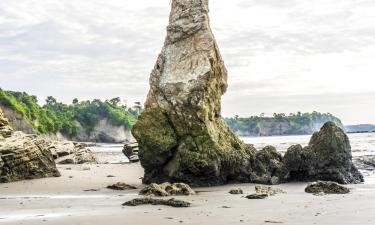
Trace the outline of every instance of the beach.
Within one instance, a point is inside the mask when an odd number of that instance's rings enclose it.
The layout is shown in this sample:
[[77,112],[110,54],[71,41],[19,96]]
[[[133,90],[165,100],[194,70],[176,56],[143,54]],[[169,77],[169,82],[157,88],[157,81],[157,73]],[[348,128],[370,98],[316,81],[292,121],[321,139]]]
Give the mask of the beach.
[[[233,184],[215,187],[195,188],[197,194],[190,196],[178,196],[174,198],[192,202],[191,208],[174,208],[166,206],[155,206],[147,205],[135,207],[120,205],[129,200],[139,197],[138,192],[143,186],[140,179],[143,175],[143,168],[138,164],[109,164],[87,165],[58,165],[62,177],[30,180],[4,184],[0,184],[0,224],[85,224],[89,225],[98,224],[130,224],[134,225],[141,224],[224,224],[338,224],[375,224],[375,206],[372,202],[375,198],[375,184],[369,183],[347,186],[351,188],[351,193],[346,195],[332,195],[316,196],[303,192],[307,183],[291,183],[273,186],[282,189],[288,193],[275,195],[263,200],[250,200],[243,197],[247,194],[254,193],[254,184]],[[124,182],[137,186],[137,190],[119,191],[107,189],[106,186],[118,182]],[[230,189],[239,187],[244,190],[244,195],[232,195],[228,193]]]

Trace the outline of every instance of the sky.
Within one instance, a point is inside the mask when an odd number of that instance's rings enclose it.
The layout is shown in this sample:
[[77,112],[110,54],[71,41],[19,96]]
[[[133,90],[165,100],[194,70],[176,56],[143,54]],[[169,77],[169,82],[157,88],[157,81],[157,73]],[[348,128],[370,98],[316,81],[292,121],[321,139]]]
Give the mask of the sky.
[[[331,113],[339,117],[346,124],[375,123],[375,0],[210,0],[211,26],[228,70],[228,90],[222,99],[222,116],[246,116],[264,114],[319,111]],[[58,100],[68,103],[75,97],[81,100],[98,98],[103,99],[118,97],[125,98],[130,106],[135,101],[144,101],[149,88],[149,75],[164,42],[171,0],[0,0],[0,87],[9,90],[24,91],[37,96],[41,104],[48,95],[55,96]]]

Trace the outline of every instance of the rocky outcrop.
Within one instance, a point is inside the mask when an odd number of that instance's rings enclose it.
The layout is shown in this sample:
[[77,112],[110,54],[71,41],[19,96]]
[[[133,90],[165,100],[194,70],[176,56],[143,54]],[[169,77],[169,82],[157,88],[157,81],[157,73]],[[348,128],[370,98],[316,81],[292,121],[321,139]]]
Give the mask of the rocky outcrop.
[[48,143],[43,139],[35,135],[27,135],[21,132],[13,132],[7,120],[4,116],[0,108],[0,183],[16,181],[27,179],[31,179],[55,176],[60,176],[60,174],[56,167],[53,156],[48,148]]
[[147,186],[140,191],[140,195],[151,196],[157,196],[164,197],[162,196],[185,195],[195,195],[195,190],[191,189],[189,185],[182,183],[175,183],[171,184],[171,183],[166,182],[161,184],[157,184],[153,183]]
[[89,163],[96,164],[97,162],[95,155],[85,144],[67,141],[54,141],[49,144],[49,149],[52,153],[58,164],[80,164]]
[[225,93],[227,86],[227,72],[209,25],[208,10],[208,0],[172,0],[172,6],[166,38],[162,51],[150,76],[150,88],[144,110],[131,130],[139,145],[139,157],[145,172],[143,183],[182,182],[195,186],[204,186],[217,185],[229,182],[253,182],[265,184],[276,184],[290,180],[331,179],[339,182],[348,183],[356,183],[362,180],[361,175],[352,164],[349,142],[344,132],[332,123],[324,126],[322,131],[314,134],[309,146],[303,151],[294,148],[287,153],[286,160],[270,145],[258,152],[252,145],[244,144],[226,125],[221,116],[221,96]]
[[125,190],[138,189],[135,186],[127,184],[123,182],[118,182],[112,185],[108,185],[107,187],[108,189],[117,190]]
[[325,181],[317,181],[319,182],[309,183],[305,189],[305,192],[307,193],[320,194],[318,193],[331,194],[346,194],[350,192],[350,189],[341,185],[335,182]]
[[290,147],[284,156],[283,161],[288,172],[289,180],[308,181],[320,180],[329,181],[334,181],[343,184],[363,182],[363,176],[354,165],[352,161],[351,147],[348,137],[343,130],[331,122],[327,122],[321,129],[319,132],[314,133],[310,141],[308,146],[303,148],[299,145],[295,145]]
[[139,150],[138,143],[136,142],[132,142],[125,144],[122,151],[127,158],[128,158],[131,163],[139,162],[139,154],[138,156]]
[[[250,145],[246,145],[234,134],[230,130],[224,122],[221,116],[221,96],[225,93],[227,86],[227,72],[209,25],[208,0],[173,0],[169,24],[167,28],[167,35],[164,46],[150,77],[150,89],[143,112],[140,116],[132,131],[139,144],[139,155],[141,163],[145,170],[144,183],[154,182],[159,183],[166,181],[179,181],[195,185],[216,185],[225,183],[229,181],[251,181],[252,167],[251,161],[255,161],[255,149]],[[254,176],[264,178],[256,173]]]

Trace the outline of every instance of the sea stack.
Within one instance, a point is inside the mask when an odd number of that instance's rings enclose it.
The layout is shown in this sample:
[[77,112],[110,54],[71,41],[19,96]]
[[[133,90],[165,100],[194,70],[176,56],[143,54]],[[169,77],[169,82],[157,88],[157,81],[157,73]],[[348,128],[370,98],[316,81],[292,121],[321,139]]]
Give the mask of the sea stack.
[[[150,76],[150,90],[145,105],[145,109],[132,131],[139,144],[139,155],[141,163],[145,170],[144,183],[174,181],[184,182],[195,185],[215,185],[224,183],[229,180],[248,180],[249,163],[250,157],[256,151],[253,147],[245,144],[235,135],[231,132],[221,117],[221,97],[227,90],[227,72],[209,24],[208,10],[208,0],[173,0],[165,42],[154,68]],[[242,176],[244,171],[247,176]]]

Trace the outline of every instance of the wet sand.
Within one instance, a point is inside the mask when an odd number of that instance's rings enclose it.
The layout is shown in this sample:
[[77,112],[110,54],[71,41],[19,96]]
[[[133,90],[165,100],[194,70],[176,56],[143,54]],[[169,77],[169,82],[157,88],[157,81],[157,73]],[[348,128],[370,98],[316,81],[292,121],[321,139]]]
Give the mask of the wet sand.
[[[352,190],[350,194],[344,195],[334,195],[316,196],[303,192],[307,183],[291,183],[276,186],[287,192],[286,194],[279,194],[263,200],[249,200],[243,197],[254,192],[254,184],[234,184],[216,187],[204,188],[197,188],[198,194],[193,196],[180,196],[175,198],[192,202],[191,208],[173,208],[165,206],[151,206],[125,207],[121,204],[138,196],[138,190],[120,191],[108,190],[106,186],[120,181],[142,188],[141,179],[143,172],[139,164],[102,164],[98,165],[70,165],[58,166],[63,177],[31,180],[5,184],[0,184],[0,224],[57,224],[66,225],[85,224],[89,225],[102,224],[110,225],[121,224],[137,225],[196,224],[213,224],[217,225],[240,224],[293,224],[297,225],[320,224],[324,225],[335,224],[375,224],[375,184],[348,185]],[[244,190],[245,195],[231,195],[227,191],[238,186]],[[106,177],[112,175],[116,177]]]

